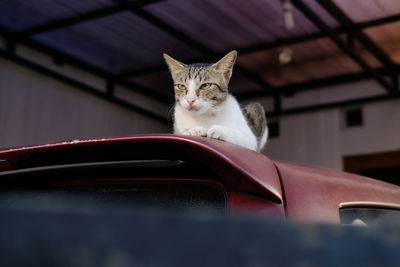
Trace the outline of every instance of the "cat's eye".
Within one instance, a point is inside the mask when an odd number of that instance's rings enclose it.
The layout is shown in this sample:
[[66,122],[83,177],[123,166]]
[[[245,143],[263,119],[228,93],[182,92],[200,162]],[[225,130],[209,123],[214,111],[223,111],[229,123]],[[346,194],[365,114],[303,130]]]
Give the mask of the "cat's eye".
[[201,89],[206,89],[211,87],[212,85],[212,83],[205,83],[201,85],[200,88]]
[[186,90],[186,86],[182,84],[176,84],[174,85],[178,88],[176,89],[182,90]]

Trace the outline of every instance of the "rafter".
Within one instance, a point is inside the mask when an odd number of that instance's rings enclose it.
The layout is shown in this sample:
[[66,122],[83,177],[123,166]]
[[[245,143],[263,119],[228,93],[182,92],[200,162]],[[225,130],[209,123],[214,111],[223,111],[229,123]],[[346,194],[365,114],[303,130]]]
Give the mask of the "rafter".
[[[289,45],[309,41],[325,37],[325,34],[320,32],[318,33],[308,34],[303,36],[295,37],[283,40],[279,40],[259,45],[242,48],[237,48],[239,56],[259,51],[271,49],[279,47],[283,45]],[[144,69],[134,70],[130,70],[119,74],[118,77],[133,77],[145,75],[152,73],[159,72],[163,71],[167,69],[165,64],[159,65]],[[210,60],[218,59],[224,56],[226,53],[214,53],[209,55]],[[199,57],[188,60],[190,62],[198,62],[202,61],[204,57]]]
[[[276,89],[280,91],[282,95],[290,95],[301,92],[305,91],[334,86],[347,83],[351,83],[359,81],[366,80],[371,78],[369,72],[364,71],[357,73],[335,75],[324,78],[307,80],[308,81],[294,83],[282,86],[276,87]],[[235,93],[238,99],[244,100],[261,97],[269,97],[273,95],[271,93],[259,90],[259,91],[239,93]],[[393,73],[393,69],[383,68],[373,70],[383,76],[391,77],[392,81],[398,80],[400,73],[400,66],[396,65]]]
[[91,11],[78,15],[61,19],[56,20],[43,24],[31,27],[20,31],[15,33],[15,37],[18,39],[22,39],[32,35],[38,34],[63,28],[89,21],[97,19],[115,14],[128,10],[133,10],[157,2],[164,0],[139,0],[131,2],[122,2],[118,4],[111,6]]
[[[348,35],[352,37],[352,39],[356,39],[373,55],[387,68],[395,68],[394,64],[390,57],[379,47],[362,31],[356,25],[340,8],[330,0],[318,0],[319,4],[337,20],[346,30]],[[396,92],[398,87],[397,80],[393,78],[391,85],[388,92],[392,93]]]
[[[211,49],[180,30],[162,20],[149,12],[142,9],[134,9],[136,10],[131,10],[131,12],[145,20],[170,35],[184,43],[189,45],[194,48],[204,53],[213,55],[216,53]],[[235,68],[239,72],[245,77],[259,85],[265,90],[269,91],[274,92],[275,96],[276,109],[280,109],[280,97],[277,91],[270,85],[260,77],[248,70],[237,64]]]
[[366,48],[386,67],[390,67],[394,64],[387,54],[379,47],[362,31],[360,29],[340,8],[330,0],[317,0],[320,5],[337,20],[340,25],[344,27],[345,31],[355,39],[356,39]]
[[312,112],[330,109],[340,108],[349,106],[360,105],[369,103],[373,103],[390,100],[396,99],[400,99],[400,94],[392,96],[388,94],[383,94],[379,95],[348,100],[328,103],[311,105],[303,107],[293,108],[281,110],[280,112],[266,112],[268,118],[279,117],[297,114]]
[[[301,92],[320,89],[321,88],[327,88],[339,85],[358,82],[361,81],[370,80],[371,78],[370,74],[366,71],[362,71],[357,73],[353,73],[334,75],[323,78],[306,80],[307,81],[298,82],[276,87],[280,91],[282,95],[292,95]],[[400,64],[396,64],[394,68],[385,68],[383,67],[374,69],[375,72],[386,78],[391,80],[393,84],[398,83],[400,76]],[[245,100],[254,98],[265,97],[270,97],[273,95],[260,90],[259,91],[247,92],[240,93],[235,95],[239,98],[237,99]],[[392,95],[400,94],[400,92],[398,91]]]
[[[77,68],[88,72],[101,78],[108,80],[112,79],[114,84],[121,85],[131,90],[152,98],[164,103],[168,103],[171,99],[166,95],[157,92],[146,87],[124,79],[115,79],[114,75],[92,65],[85,62],[80,59],[64,53],[56,49],[43,44],[33,40],[26,39],[16,41],[16,43],[24,45],[34,50],[52,57],[62,62],[65,62]],[[6,40],[15,41],[13,38],[14,34],[10,31],[4,27],[0,26],[0,35],[4,37]]]
[[[324,86],[321,84],[330,85],[339,83],[365,79],[372,76],[379,81],[378,77],[384,80],[381,72],[372,69],[364,62],[368,68],[364,68],[364,72],[357,74],[341,75],[341,79],[337,76],[319,80],[275,88],[270,90],[269,85],[257,76],[250,72],[253,81],[258,79],[258,84],[263,84],[268,90],[263,90],[256,94],[239,96],[243,99],[251,97],[264,96],[275,96],[276,106],[280,106],[280,95],[276,96],[277,91],[285,93],[304,90]],[[121,84],[143,92],[144,94],[152,96],[151,90],[147,92],[147,88],[143,88],[129,82],[123,77],[116,77],[104,71],[54,49],[40,43],[24,39],[16,41],[34,49],[40,51],[67,62],[78,67],[89,71],[107,79],[108,83],[108,96],[113,97],[113,89],[115,84]],[[267,49],[278,47],[283,44],[287,45],[314,40],[319,38],[330,37],[330,33],[333,31],[333,34],[343,33],[349,30],[345,27],[341,27],[327,32],[323,30],[317,33],[307,35],[269,43],[255,47],[244,48],[238,50],[241,55]],[[388,17],[361,23],[355,23],[355,28],[360,29],[377,26],[386,23],[391,23],[400,20],[400,14]],[[222,56],[214,53],[209,49],[191,38],[194,43],[189,44],[192,46],[197,46],[197,49],[211,55],[213,59]],[[179,39],[179,35],[185,39],[187,35],[160,20],[163,25],[157,27],[164,27],[167,32],[168,28],[177,31],[173,35]],[[396,70],[390,75],[393,86],[398,84],[398,67],[396,64]],[[80,20],[76,19],[60,26],[65,27],[88,21],[84,19]],[[70,79],[67,76],[66,83],[70,82],[78,87],[85,86]],[[152,97],[163,101],[167,98],[156,93]],[[30,34],[44,32],[48,30],[57,29],[54,25],[55,28],[40,29],[35,32]],[[34,66],[33,69],[48,75],[47,71],[43,70],[39,67]],[[55,79],[64,80],[63,76],[58,78],[57,73]],[[159,19],[148,12],[141,10],[157,19]],[[153,67],[152,72],[156,72],[158,67]],[[158,0],[150,1],[139,1],[140,2],[155,2]],[[114,102],[120,100],[116,99],[110,99]],[[94,19],[100,17],[93,17],[88,19]],[[7,57],[12,57],[7,52]],[[246,68],[240,71],[246,72]],[[9,38],[12,42],[15,39]],[[160,70],[165,69],[164,65]],[[136,9],[140,13],[141,9]],[[0,33],[4,33],[1,28]],[[3,57],[5,52],[1,52]],[[137,2],[129,2],[133,4]],[[279,108],[275,111],[279,112]],[[27,66],[33,67],[28,64]]]
[[[280,47],[284,45],[291,45],[298,44],[304,42],[312,41],[328,37],[328,33],[321,31],[319,32],[313,33],[289,38],[256,45],[237,49],[239,55],[243,55],[252,53],[276,48]],[[370,27],[374,27],[386,24],[395,22],[400,21],[400,14],[390,16],[386,17],[358,23],[354,23],[354,27],[362,30]],[[167,69],[164,63],[159,65],[150,67],[150,68],[130,70],[123,72],[116,76],[120,77],[133,77],[140,76],[163,71],[167,70]],[[333,30],[335,34],[345,33],[346,29],[341,26],[334,29]],[[221,53],[210,56],[210,59],[216,59],[221,57],[224,55]],[[194,58],[187,61],[191,62],[199,62],[204,58]]]
[[317,27],[322,31],[324,31],[333,42],[356,63],[364,70],[368,72],[382,87],[388,91],[391,91],[391,84],[389,83],[380,75],[374,70],[352,49],[340,38],[336,35],[332,29],[312,10],[300,0],[292,0],[293,4]]
[[[320,39],[329,37],[325,31],[321,31],[319,32],[313,33],[274,41],[266,43],[248,47],[242,48],[237,49],[241,55],[252,53],[264,50],[272,49],[280,47],[284,45],[292,45],[301,43]],[[382,25],[396,22],[400,21],[400,14],[390,16],[357,23],[353,23],[355,29],[359,29],[360,31],[367,28],[374,27]],[[347,28],[340,26],[332,30],[336,34],[347,33]]]
[[395,15],[387,16],[382,18],[374,19],[369,21],[356,23],[356,27],[363,29],[367,28],[374,27],[386,24],[393,23],[400,21],[400,14],[393,14]]

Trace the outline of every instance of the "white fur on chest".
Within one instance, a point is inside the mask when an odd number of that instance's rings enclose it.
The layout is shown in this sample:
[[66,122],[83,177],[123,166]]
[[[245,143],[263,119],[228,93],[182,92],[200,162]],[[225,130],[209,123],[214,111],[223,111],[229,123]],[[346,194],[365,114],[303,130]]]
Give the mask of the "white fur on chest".
[[198,116],[193,115],[190,111],[186,110],[179,105],[176,105],[174,113],[174,134],[185,134],[192,135],[194,134],[188,134],[188,130],[198,127],[204,128],[208,135],[208,137],[215,135],[214,130],[218,130],[224,136],[223,140],[230,142],[246,147],[253,150],[257,150],[257,139],[249,127],[237,101],[233,96],[229,95],[227,99],[221,107],[221,108],[213,112],[209,112]]

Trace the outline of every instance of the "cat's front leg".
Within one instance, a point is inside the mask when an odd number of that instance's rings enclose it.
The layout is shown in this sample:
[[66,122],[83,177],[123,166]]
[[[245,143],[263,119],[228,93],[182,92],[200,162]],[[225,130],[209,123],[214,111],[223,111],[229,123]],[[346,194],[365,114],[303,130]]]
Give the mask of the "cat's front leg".
[[207,136],[207,131],[204,127],[198,126],[197,126],[187,129],[181,133],[184,135],[192,136],[205,137]]
[[207,137],[224,141],[232,142],[233,136],[232,130],[226,127],[218,125],[213,125],[215,126],[210,127],[208,131],[207,132]]

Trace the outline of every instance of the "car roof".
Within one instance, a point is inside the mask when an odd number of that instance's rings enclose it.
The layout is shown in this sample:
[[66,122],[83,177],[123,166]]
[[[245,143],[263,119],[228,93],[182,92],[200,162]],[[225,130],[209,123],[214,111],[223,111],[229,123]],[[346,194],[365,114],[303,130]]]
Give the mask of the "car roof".
[[[319,197],[326,203],[331,202],[331,206],[336,208],[343,203],[352,201],[373,200],[378,204],[380,200],[400,206],[400,187],[368,178],[337,171],[285,162],[271,160],[263,154],[227,142],[206,138],[192,137],[167,134],[158,134],[156,135],[140,135],[121,137],[75,140],[46,144],[0,150],[0,176],[14,172],[28,172],[39,168],[63,166],[73,164],[100,162],[162,160],[190,162],[194,166],[207,169],[220,178],[220,182],[237,191],[259,195],[264,197],[275,203],[280,204],[284,202],[284,190],[286,197],[285,201],[300,212],[303,210],[302,205],[315,205],[314,201],[304,202],[310,197],[306,194],[312,194],[314,198]],[[329,197],[331,191],[335,191],[335,198]],[[303,199],[299,203],[297,199]]]
[[202,138],[181,136],[168,134],[160,135],[139,135],[123,137],[77,140],[9,149],[0,150],[0,176],[11,172],[26,171],[46,167],[80,163],[142,160],[173,160],[186,161],[200,165],[210,170],[221,178],[222,182],[237,191],[261,195],[276,203],[282,203],[283,199],[279,176],[273,162],[264,155],[230,143],[217,140]]

